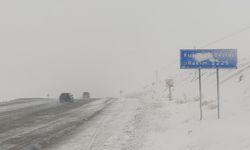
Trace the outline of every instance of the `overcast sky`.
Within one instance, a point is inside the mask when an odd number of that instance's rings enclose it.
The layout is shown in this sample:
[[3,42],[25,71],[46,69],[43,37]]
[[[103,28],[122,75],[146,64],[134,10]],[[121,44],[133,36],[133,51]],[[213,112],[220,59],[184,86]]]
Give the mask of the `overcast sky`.
[[[48,93],[57,98],[60,93],[69,91],[78,96],[84,91],[90,91],[94,97],[117,96],[120,90],[131,91],[153,81],[156,70],[159,70],[159,78],[164,78],[179,69],[179,49],[186,48],[201,47],[212,41],[238,31],[250,25],[250,2],[245,0],[142,0],[29,0],[0,0],[0,73],[0,99],[4,100],[22,97],[44,97]],[[211,45],[205,48],[238,48],[239,58],[250,55],[250,29],[218,43]]]

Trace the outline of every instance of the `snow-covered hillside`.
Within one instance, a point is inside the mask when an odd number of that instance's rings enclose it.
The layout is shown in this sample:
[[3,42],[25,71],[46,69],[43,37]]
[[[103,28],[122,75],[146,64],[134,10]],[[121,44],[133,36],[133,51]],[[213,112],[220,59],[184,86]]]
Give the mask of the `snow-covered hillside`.
[[229,70],[220,70],[221,98],[221,120],[217,119],[216,83],[216,74],[215,70],[202,70],[203,112],[203,120],[199,121],[199,109],[198,72],[195,70],[183,70],[171,77],[176,81],[173,90],[173,101],[169,101],[168,94],[168,90],[165,86],[165,81],[163,80],[153,86],[150,85],[145,87],[143,91],[139,94],[144,106],[142,111],[144,116],[141,122],[141,128],[137,128],[137,130],[144,130],[144,140],[141,149],[146,150],[164,150],[168,149],[175,150],[234,150],[238,149],[243,150],[250,150],[250,65],[250,59],[242,59],[237,69]]

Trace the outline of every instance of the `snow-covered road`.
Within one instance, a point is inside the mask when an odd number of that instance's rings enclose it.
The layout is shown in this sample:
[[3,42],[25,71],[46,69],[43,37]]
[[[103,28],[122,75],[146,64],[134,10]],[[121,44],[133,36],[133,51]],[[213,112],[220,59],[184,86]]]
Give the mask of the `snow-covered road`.
[[141,104],[139,99],[125,99],[121,98],[123,99],[118,99],[110,105],[95,118],[87,122],[82,126],[70,137],[69,136],[56,145],[49,148],[49,150],[115,150],[124,149],[122,150],[130,149],[133,144],[134,135],[136,121],[137,121],[137,115],[141,110]]
[[55,143],[61,139],[69,134],[79,126],[90,119],[98,114],[102,110],[115,99],[84,100],[75,101],[74,103],[69,103],[61,104],[54,100],[47,100],[45,99],[37,100],[33,100],[23,101],[18,102],[2,103],[0,107],[1,112],[0,113],[0,150],[24,150],[43,149]]

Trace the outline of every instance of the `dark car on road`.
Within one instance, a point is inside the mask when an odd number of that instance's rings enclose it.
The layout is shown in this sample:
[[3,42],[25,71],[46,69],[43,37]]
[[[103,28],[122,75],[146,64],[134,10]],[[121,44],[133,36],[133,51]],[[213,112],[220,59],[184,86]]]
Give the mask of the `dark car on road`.
[[90,93],[88,92],[83,92],[83,99],[89,99],[90,97]]
[[67,102],[74,102],[74,99],[72,94],[70,93],[61,93],[60,97],[59,98],[60,103]]

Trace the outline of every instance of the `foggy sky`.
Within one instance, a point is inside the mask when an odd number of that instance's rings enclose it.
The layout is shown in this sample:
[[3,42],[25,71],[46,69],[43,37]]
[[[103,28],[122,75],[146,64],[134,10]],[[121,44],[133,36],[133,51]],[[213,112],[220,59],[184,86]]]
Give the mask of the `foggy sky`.
[[[4,100],[22,97],[45,97],[48,92],[53,97],[57,97],[62,92],[72,92],[78,98],[83,91],[90,91],[94,97],[117,96],[120,89],[127,91],[132,91],[154,81],[155,77],[155,71],[159,69],[159,77],[164,78],[179,70],[179,49],[184,48],[202,47],[208,43],[237,31],[250,25],[249,14],[250,14],[249,1],[233,0],[211,0],[207,1],[193,0],[99,0],[0,0],[0,68],[0,100]],[[248,56],[250,48],[249,40],[250,36],[250,30],[241,33],[206,48],[238,48],[239,58]]]

